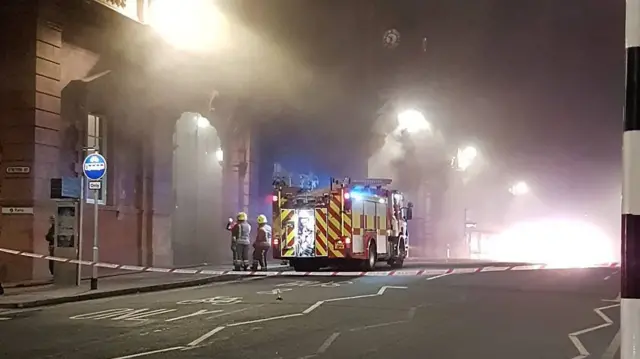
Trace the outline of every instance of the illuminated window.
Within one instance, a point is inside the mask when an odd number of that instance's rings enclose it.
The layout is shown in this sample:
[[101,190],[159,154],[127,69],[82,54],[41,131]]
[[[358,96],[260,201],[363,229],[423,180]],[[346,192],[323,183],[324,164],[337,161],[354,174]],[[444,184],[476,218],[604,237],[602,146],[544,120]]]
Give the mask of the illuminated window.
[[[86,147],[97,151],[106,157],[106,125],[104,117],[92,114],[89,114],[87,120],[86,143]],[[107,185],[107,179],[106,176],[102,179],[102,188],[98,192],[98,203],[103,205],[106,203]],[[94,197],[95,195],[94,190],[88,190],[88,181],[86,181],[85,190],[86,196],[85,196],[87,203],[94,203]]]

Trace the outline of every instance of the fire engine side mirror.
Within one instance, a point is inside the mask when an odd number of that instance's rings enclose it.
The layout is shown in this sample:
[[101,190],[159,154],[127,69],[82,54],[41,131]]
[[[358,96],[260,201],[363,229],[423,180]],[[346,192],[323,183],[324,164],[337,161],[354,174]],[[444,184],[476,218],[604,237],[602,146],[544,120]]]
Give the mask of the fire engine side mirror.
[[412,220],[412,207],[408,207],[406,210],[406,220]]

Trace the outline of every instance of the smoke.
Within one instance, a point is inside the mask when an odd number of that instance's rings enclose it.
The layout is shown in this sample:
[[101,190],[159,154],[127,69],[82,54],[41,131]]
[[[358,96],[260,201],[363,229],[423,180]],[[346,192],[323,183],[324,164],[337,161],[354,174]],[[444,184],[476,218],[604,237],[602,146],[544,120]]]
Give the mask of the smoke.
[[435,175],[448,165],[447,153],[443,137],[440,133],[429,129],[415,133],[410,133],[397,125],[389,132],[389,126],[377,129],[388,132],[382,134],[378,132],[375,136],[378,143],[374,143],[375,148],[368,161],[368,171],[369,177],[384,178],[392,179],[395,187],[404,191],[418,190],[424,182],[436,179]]

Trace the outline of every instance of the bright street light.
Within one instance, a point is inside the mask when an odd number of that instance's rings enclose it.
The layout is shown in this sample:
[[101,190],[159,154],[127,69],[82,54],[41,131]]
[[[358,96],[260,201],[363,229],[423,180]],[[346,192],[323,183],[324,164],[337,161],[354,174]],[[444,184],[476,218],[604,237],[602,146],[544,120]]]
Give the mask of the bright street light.
[[463,149],[458,149],[456,159],[457,169],[461,171],[465,171],[472,165],[478,154],[476,147],[468,146]]
[[211,127],[211,125],[208,119],[204,117],[200,116],[198,116],[196,120],[197,126],[200,128],[207,128]]
[[223,14],[213,5],[211,0],[186,0],[181,1],[171,0],[152,0],[149,11],[149,25],[170,44],[178,49],[192,51],[206,51],[214,50],[227,45],[230,38],[229,24]]
[[217,161],[219,162],[223,162],[224,158],[224,153],[222,149],[220,148],[218,148],[215,152],[215,156]]
[[421,112],[413,109],[401,112],[397,117],[398,124],[398,128],[401,132],[405,130],[409,133],[414,133],[425,130],[430,130],[431,128],[429,123]]
[[524,195],[528,193],[529,193],[530,189],[528,185],[525,182],[521,181],[512,186],[509,190],[513,195],[518,196]]

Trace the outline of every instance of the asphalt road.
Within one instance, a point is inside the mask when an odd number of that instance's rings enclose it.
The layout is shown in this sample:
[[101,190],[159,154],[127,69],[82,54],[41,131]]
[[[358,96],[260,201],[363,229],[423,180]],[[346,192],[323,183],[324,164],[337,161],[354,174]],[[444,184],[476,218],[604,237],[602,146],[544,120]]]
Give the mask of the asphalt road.
[[[574,358],[584,349],[594,358],[600,359],[617,332],[619,320],[618,303],[603,301],[618,296],[619,275],[612,269],[495,272],[428,277],[298,278],[260,278],[231,283],[105,299],[35,309],[0,312],[0,358],[122,359],[131,358],[178,359],[191,358],[257,359],[344,358],[482,358],[505,359]],[[587,330],[606,322],[593,309],[606,306],[615,306],[600,310],[612,321],[612,325],[598,330]],[[575,335],[583,349],[573,344],[568,335],[584,329],[588,331]]]

